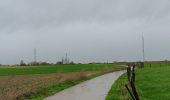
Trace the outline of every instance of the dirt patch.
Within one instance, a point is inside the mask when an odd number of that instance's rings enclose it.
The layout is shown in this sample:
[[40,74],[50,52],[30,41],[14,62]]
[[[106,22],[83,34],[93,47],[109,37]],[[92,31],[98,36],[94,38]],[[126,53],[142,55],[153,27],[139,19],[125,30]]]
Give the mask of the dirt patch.
[[48,87],[51,86],[61,83],[68,82],[75,80],[82,80],[87,77],[93,75],[93,73],[91,72],[78,72],[78,73],[60,74],[49,74],[43,75],[19,76],[1,76],[0,79],[0,100],[15,100],[19,97],[23,95],[25,95],[31,93],[35,93],[40,90]]
[[16,68],[16,66],[0,66],[0,68]]

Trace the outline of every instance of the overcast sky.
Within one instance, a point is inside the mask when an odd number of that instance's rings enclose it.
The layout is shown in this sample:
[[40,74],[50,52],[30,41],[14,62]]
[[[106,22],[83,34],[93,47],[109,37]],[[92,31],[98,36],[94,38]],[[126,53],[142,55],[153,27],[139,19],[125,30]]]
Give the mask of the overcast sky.
[[38,61],[56,62],[56,61],[61,59],[67,51],[71,60],[78,62],[107,61],[138,61],[142,59],[142,43],[141,39],[142,33],[145,37],[146,60],[161,60],[170,59],[170,0],[0,0],[0,64],[18,64],[22,58],[25,62],[29,62],[33,61],[33,49],[37,47],[37,57]]

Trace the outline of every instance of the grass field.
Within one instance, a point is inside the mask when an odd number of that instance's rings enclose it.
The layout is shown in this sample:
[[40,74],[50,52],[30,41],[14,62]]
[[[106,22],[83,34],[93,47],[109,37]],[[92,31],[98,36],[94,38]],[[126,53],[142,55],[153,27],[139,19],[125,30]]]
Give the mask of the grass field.
[[84,65],[59,65],[39,66],[26,67],[6,68],[0,68],[0,100],[8,100],[23,99],[23,100],[27,99],[40,100],[47,96],[51,95],[57,92],[74,85],[91,78],[107,73],[123,69],[124,68],[123,66],[108,64],[88,64]]
[[[31,66],[33,67],[29,66],[25,67],[7,68],[0,68],[0,76],[5,76],[20,75],[26,75],[39,74],[43,74],[58,73],[65,73],[76,72],[91,71],[106,70],[108,70],[113,69],[113,65],[111,64],[84,64],[80,65],[55,65],[39,66]],[[115,66],[114,68],[116,68]]]
[[[146,66],[146,67],[142,69],[138,69],[136,72],[136,83],[137,89],[139,93],[141,100],[169,100],[170,98],[170,66],[164,65],[152,65],[152,67],[150,67]],[[120,77],[112,87],[112,88],[109,93],[106,99],[107,100],[131,100],[129,95],[128,94],[128,93],[124,86],[127,81],[127,77],[125,73],[124,75]]]

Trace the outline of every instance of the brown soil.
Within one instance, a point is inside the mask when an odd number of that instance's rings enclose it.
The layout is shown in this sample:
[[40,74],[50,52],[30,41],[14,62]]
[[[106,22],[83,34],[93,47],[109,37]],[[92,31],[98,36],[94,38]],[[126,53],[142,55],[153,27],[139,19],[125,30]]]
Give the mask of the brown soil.
[[16,98],[26,94],[33,93],[47,87],[52,86],[57,84],[71,81],[76,80],[84,80],[82,79],[97,73],[87,72],[78,72],[80,73],[76,73],[60,74],[51,74],[37,75],[19,76],[0,76],[0,100],[16,100]]

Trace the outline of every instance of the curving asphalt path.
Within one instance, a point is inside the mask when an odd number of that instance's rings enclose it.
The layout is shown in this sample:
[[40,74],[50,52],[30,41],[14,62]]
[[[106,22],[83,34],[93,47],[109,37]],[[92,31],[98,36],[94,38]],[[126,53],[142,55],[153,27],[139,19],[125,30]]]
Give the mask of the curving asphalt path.
[[105,98],[111,87],[114,82],[124,73],[126,72],[124,71],[116,71],[118,72],[109,73],[111,74],[106,74],[90,80],[88,81],[86,81],[82,83],[72,87],[68,89],[66,89],[52,96],[45,98],[45,100],[105,100]]

